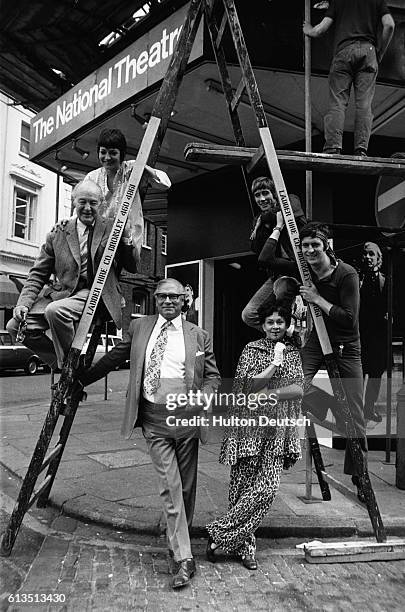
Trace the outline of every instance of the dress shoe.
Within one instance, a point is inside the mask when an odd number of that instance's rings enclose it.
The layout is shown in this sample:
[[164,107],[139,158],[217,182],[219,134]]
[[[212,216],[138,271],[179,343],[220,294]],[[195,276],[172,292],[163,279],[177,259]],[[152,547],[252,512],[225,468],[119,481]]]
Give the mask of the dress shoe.
[[252,555],[246,555],[242,557],[242,563],[246,569],[251,570],[257,570],[257,562],[254,556]]
[[341,150],[340,148],[326,147],[328,148],[324,148],[323,153],[328,154],[334,154],[332,155],[339,154],[339,155],[341,154]]
[[354,156],[368,157],[367,156],[367,151],[365,149],[359,148],[354,150]]
[[365,412],[364,417],[366,420],[370,420],[375,422],[377,423],[382,422],[382,417],[374,408],[374,410],[367,412]]
[[216,563],[216,557],[215,552],[216,548],[212,548],[212,544],[215,544],[214,540],[213,540],[210,535],[208,538],[206,550],[206,559],[212,563]]
[[357,496],[359,500],[361,503],[365,503],[366,499],[364,494],[361,488],[360,483],[359,477],[356,475],[352,475],[351,479],[353,484],[356,486],[357,490]]
[[173,589],[180,588],[190,583],[190,581],[194,575],[196,570],[195,562],[193,558],[189,559],[186,559],[178,562],[176,571],[173,576],[172,580],[171,585]]

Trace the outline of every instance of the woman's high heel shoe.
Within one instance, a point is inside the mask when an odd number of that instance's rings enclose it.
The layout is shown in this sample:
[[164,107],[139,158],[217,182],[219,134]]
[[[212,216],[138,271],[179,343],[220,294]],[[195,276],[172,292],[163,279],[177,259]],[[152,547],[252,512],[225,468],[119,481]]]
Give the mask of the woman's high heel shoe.
[[210,535],[208,538],[206,550],[206,559],[212,563],[216,563],[216,557],[215,553],[216,547],[212,549],[212,544],[216,545],[215,544],[214,540],[213,540]]
[[242,557],[242,563],[246,569],[251,570],[257,570],[257,562],[254,556],[252,555],[246,555]]

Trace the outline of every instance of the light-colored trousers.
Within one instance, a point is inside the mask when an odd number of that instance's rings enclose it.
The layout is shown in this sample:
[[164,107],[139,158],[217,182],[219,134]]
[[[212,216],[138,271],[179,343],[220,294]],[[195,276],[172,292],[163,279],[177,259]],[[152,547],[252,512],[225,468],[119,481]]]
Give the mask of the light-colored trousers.
[[197,428],[168,427],[165,423],[165,418],[168,414],[165,405],[154,411],[153,405],[144,400],[142,415],[142,430],[147,444],[148,450],[158,478],[159,493],[167,526],[167,539],[169,548],[173,551],[174,560],[178,561],[192,558],[192,554],[189,531],[191,527],[194,512],[197,480],[198,451],[199,441]]

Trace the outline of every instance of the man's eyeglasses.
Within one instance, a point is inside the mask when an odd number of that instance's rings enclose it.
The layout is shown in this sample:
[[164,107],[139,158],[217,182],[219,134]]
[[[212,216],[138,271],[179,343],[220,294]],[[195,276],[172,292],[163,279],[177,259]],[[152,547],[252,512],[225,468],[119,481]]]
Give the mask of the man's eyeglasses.
[[184,294],[180,294],[168,293],[169,294],[163,293],[157,293],[155,295],[157,299],[157,300],[162,302],[166,300],[168,298],[170,301],[175,302],[179,301],[180,297],[184,297]]

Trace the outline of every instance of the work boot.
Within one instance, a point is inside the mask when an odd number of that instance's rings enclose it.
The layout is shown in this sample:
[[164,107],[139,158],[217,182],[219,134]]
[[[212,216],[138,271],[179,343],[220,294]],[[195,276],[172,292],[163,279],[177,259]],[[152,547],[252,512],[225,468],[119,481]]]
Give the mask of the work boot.
[[367,151],[365,149],[361,148],[356,148],[354,151],[354,156],[365,157],[367,157]]

